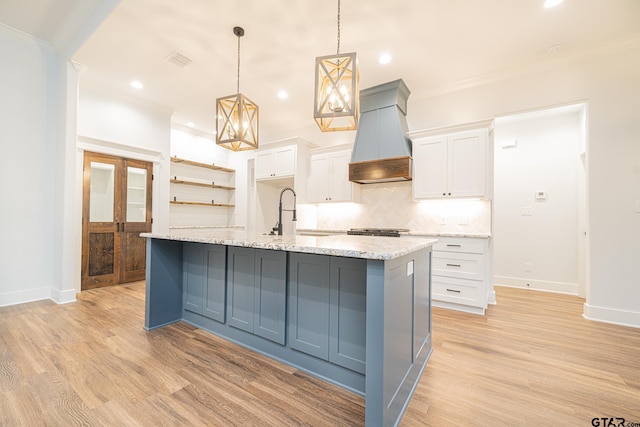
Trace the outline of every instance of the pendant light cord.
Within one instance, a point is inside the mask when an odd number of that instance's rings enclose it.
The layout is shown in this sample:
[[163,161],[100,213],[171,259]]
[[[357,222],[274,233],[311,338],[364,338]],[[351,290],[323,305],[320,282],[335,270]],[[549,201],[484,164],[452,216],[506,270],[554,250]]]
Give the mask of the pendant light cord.
[[238,40],[237,59],[237,93],[240,93],[239,87],[240,75],[240,35],[237,36]]
[[337,24],[337,55],[339,55],[340,51],[340,8],[340,0],[338,0],[338,5]]

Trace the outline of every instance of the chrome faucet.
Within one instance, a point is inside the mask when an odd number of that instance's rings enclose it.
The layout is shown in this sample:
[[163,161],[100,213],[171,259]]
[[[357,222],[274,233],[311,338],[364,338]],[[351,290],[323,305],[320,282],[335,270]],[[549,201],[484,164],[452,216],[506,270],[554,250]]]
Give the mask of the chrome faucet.
[[[284,187],[281,192],[279,199],[279,208],[278,223],[276,224],[277,228],[277,234],[282,236],[283,232],[282,219],[282,214],[283,210],[286,211],[293,211],[293,216],[292,221],[297,221],[296,214],[296,194],[293,189],[289,187]],[[285,191],[287,190],[292,192],[294,199],[293,209],[283,209],[282,202],[282,198]]]

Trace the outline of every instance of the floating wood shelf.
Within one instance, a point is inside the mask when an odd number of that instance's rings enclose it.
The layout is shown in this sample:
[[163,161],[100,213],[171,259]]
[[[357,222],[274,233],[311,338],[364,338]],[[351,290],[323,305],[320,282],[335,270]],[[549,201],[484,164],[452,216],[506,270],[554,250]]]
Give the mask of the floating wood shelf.
[[170,182],[176,184],[180,184],[187,185],[204,187],[211,188],[216,188],[228,190],[235,190],[235,188],[234,187],[219,185],[212,183],[211,184],[191,181],[185,180],[171,179]]
[[227,172],[235,172],[235,170],[213,164],[209,164],[197,162],[176,157],[171,157],[171,162],[177,163],[181,163],[187,165],[205,168]]
[[182,201],[170,201],[170,204],[183,205],[191,205],[204,206],[225,207],[235,207],[235,205],[231,204],[210,203],[204,202]]

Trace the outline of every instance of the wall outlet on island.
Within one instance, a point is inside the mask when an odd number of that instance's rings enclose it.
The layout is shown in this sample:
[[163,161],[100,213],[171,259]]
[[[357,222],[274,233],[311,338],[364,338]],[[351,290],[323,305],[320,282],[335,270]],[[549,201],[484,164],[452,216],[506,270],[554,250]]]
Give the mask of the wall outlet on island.
[[457,221],[459,225],[469,225],[470,221],[468,216],[459,216]]
[[445,225],[447,224],[447,220],[446,217],[439,217],[439,224],[441,225]]

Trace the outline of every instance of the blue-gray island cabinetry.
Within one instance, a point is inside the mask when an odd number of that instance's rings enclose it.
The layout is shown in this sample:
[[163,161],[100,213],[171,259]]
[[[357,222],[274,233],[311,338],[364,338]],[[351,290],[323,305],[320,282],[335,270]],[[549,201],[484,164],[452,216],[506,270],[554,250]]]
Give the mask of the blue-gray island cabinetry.
[[436,240],[362,236],[265,236],[240,232],[191,229],[166,234],[143,234],[147,239],[147,274],[145,328],[149,330],[182,320],[365,396],[365,426],[398,425],[432,350],[431,337],[430,265],[431,247]]

